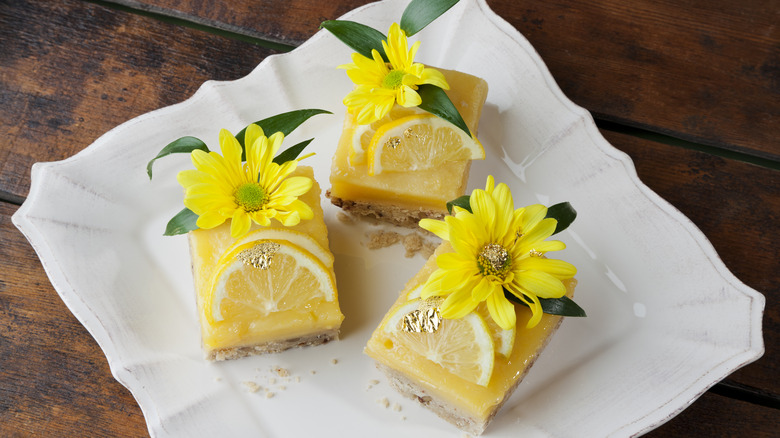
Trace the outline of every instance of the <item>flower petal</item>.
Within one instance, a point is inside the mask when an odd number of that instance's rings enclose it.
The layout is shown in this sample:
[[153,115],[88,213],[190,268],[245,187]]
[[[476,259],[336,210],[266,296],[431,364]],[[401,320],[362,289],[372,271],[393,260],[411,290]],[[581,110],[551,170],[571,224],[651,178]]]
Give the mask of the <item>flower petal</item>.
[[443,74],[439,71],[435,69],[431,68],[424,68],[421,75],[420,74],[421,83],[433,85],[448,91],[450,87],[445,78]]
[[198,217],[196,224],[199,228],[206,229],[210,229],[220,225],[227,219],[218,213],[214,212],[206,212]]
[[576,267],[569,263],[561,260],[535,257],[530,257],[520,262],[520,269],[540,271],[551,275],[559,279],[563,279],[572,278],[577,272]]
[[524,212],[520,226],[524,232],[533,228],[543,219],[546,217],[547,212],[547,208],[540,204],[535,204],[524,207]]
[[406,85],[403,85],[398,88],[396,99],[399,105],[406,107],[415,107],[420,105],[422,101],[420,96],[415,90],[410,87]]
[[546,239],[552,235],[557,225],[557,220],[550,218],[540,220],[532,229],[525,228],[525,232],[522,238],[522,245],[533,245]]
[[195,169],[189,169],[187,170],[183,170],[177,173],[177,180],[181,186],[182,186],[186,189],[189,186],[201,183],[205,180],[214,179],[209,175]]
[[240,209],[236,209],[233,215],[231,222],[231,236],[234,238],[238,238],[242,236],[248,232],[251,226],[251,220],[248,214],[244,210]]
[[452,290],[462,288],[474,289],[482,277],[480,275],[475,265],[473,268],[458,270],[445,270],[447,274],[441,281],[441,287],[445,290]]
[[471,290],[465,288],[454,292],[445,298],[445,299],[441,306],[441,313],[443,318],[452,319],[458,319],[473,311],[479,303],[471,298]]
[[422,228],[434,234],[447,242],[449,239],[449,228],[444,221],[425,218],[420,220],[419,225]]
[[516,323],[516,314],[515,307],[504,295],[502,289],[501,293],[495,293],[489,296],[486,301],[488,311],[493,320],[504,330],[508,330],[514,327]]
[[499,293],[501,289],[501,286],[488,279],[489,278],[482,277],[477,284],[472,290],[472,294],[471,295],[473,300],[479,302],[485,301],[488,297],[495,293]]
[[274,192],[274,196],[291,196],[298,197],[308,192],[313,187],[313,182],[311,178],[300,176],[286,178]]
[[543,312],[539,299],[535,296],[524,291],[515,283],[509,283],[505,285],[506,289],[529,307],[532,313],[532,316],[529,320],[526,326],[527,328],[531,328],[537,325],[541,319]]
[[[483,243],[477,240],[474,235],[471,228],[467,227],[463,220],[461,220],[457,217],[447,216],[445,219],[449,229],[450,242],[456,252],[463,254],[476,254],[480,250]],[[463,215],[469,215],[470,213],[464,211]]]
[[241,159],[243,150],[242,147],[236,138],[226,129],[221,129],[219,135],[219,142],[225,164],[230,166],[232,168],[240,168]]
[[439,269],[433,272],[425,282],[421,291],[421,299],[427,299],[433,296],[447,295],[450,292],[447,290],[443,290],[441,286],[441,279],[445,276],[447,271]]
[[304,202],[300,200],[296,200],[286,206],[285,210],[291,212],[295,212],[299,216],[301,220],[311,220],[314,216],[312,208]]
[[518,285],[532,294],[542,298],[560,298],[566,293],[566,289],[561,280],[552,275],[545,272],[528,270],[530,271],[515,272],[513,283]]
[[474,259],[463,255],[459,253],[450,252],[439,255],[436,260],[438,267],[443,269],[452,270],[457,269],[468,270],[475,266]]

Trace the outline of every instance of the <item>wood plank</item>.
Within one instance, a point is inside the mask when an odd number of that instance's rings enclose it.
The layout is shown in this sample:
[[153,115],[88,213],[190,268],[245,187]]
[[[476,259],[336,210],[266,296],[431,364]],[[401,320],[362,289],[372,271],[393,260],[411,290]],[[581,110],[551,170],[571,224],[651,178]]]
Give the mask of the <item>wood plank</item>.
[[233,40],[76,0],[52,2],[41,0],[17,0],[0,7],[0,47],[4,48],[0,61],[0,151],[0,192],[7,192],[16,197],[25,197],[29,189],[30,167],[34,162],[58,160],[71,156],[117,125],[143,113],[185,100],[206,80],[230,80],[242,77],[274,51],[244,42]]
[[527,37],[539,52],[564,92],[575,102],[591,111],[596,117],[640,127],[692,141],[756,155],[780,162],[780,144],[775,140],[780,129],[780,29],[775,25],[780,19],[780,9],[772,2],[753,0],[734,2],[728,0],[681,2],[670,0],[636,0],[629,3],[622,0],[548,2],[542,1],[524,2],[521,8],[510,0],[489,0],[490,5]]
[[671,420],[644,436],[648,438],[687,438],[696,437],[719,438],[749,437],[754,438],[771,438],[777,436],[776,424],[779,416],[776,409],[765,407],[759,407],[752,404],[723,397],[710,393],[706,393],[685,410]]
[[[763,0],[691,2],[637,0],[627,3],[621,0],[588,1],[584,0],[542,1],[487,0],[490,7],[527,37],[540,54],[566,95],[599,118],[624,123],[700,143],[745,153],[780,162],[780,145],[776,140],[780,127],[780,30],[780,10],[774,3]],[[339,2],[296,0],[234,1],[227,7],[214,7],[211,2],[200,0],[110,0],[115,2],[174,16],[260,38],[297,45],[315,33],[321,20],[336,18],[352,8],[370,2],[366,0],[343,0]]]
[[20,232],[12,225],[10,217],[17,208],[7,203],[0,203],[0,269],[3,275],[0,279],[0,437],[21,436],[85,436],[88,430],[89,436],[147,436],[144,418],[132,395],[113,378],[101,349],[86,330],[67,308],[52,287],[34,251]]
[[241,0],[224,3],[205,0],[105,0],[105,2],[188,21],[288,46],[298,46],[318,31],[321,23],[326,20],[337,18],[358,7],[374,2],[376,0],[349,0],[327,1],[297,0],[265,0],[261,1]]
[[744,283],[762,293],[767,298],[763,324],[766,352],[762,358],[732,374],[729,378],[739,383],[780,394],[780,382],[777,377],[780,371],[780,260],[777,256],[777,249],[780,245],[780,232],[776,226],[780,211],[780,172],[745,163],[718,157],[699,152],[668,146],[626,135],[602,131],[608,141],[633,158],[640,180],[686,215],[708,238],[729,270]]

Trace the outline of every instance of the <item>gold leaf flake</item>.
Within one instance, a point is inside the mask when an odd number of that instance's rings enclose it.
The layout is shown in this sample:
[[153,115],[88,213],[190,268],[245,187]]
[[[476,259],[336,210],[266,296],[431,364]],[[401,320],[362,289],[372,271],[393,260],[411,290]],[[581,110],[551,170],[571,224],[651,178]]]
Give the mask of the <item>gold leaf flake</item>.
[[437,331],[441,325],[442,319],[440,309],[440,305],[443,300],[439,297],[433,297],[422,301],[419,308],[405,315],[401,321],[402,330],[413,333],[433,333]]
[[246,264],[263,270],[266,270],[270,268],[273,257],[280,247],[280,245],[274,242],[268,241],[264,241],[240,252],[237,256],[237,258]]

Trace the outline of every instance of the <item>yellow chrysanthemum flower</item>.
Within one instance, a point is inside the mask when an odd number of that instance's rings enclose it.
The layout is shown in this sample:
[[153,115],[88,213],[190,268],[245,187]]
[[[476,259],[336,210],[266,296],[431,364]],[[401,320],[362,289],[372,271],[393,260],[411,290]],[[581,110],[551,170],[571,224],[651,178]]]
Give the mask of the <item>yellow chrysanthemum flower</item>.
[[442,73],[432,68],[427,68],[422,64],[413,61],[420,44],[418,40],[409,49],[406,34],[397,23],[393,23],[389,29],[387,41],[381,41],[389,62],[385,62],[377,50],[372,50],[373,60],[357,53],[353,53],[352,58],[353,63],[338,66],[346,70],[347,74],[356,86],[343,100],[349,111],[357,116],[358,125],[368,124],[380,119],[387,114],[396,102],[403,107],[416,107],[422,102],[417,90],[419,85],[430,84],[445,89],[450,89]]
[[246,162],[242,163],[242,147],[236,138],[227,130],[220,130],[219,139],[222,155],[215,152],[193,151],[190,156],[195,169],[178,172],[177,179],[185,189],[184,205],[198,215],[197,226],[206,230],[221,225],[227,219],[231,219],[231,236],[237,238],[249,231],[252,222],[266,227],[274,217],[286,226],[296,225],[303,219],[312,219],[313,213],[309,205],[297,199],[313,186],[312,179],[305,177],[287,177],[297,168],[298,160],[292,160],[280,165],[272,161],[285,137],[280,131],[267,138],[259,126],[252,123],[245,132]]
[[491,317],[505,330],[517,324],[514,306],[504,295],[503,287],[530,307],[533,314],[526,327],[532,327],[539,323],[543,312],[538,298],[561,298],[567,290],[561,280],[573,277],[577,269],[569,263],[544,257],[547,252],[565,249],[565,245],[559,241],[545,241],[555,230],[558,221],[546,217],[548,208],[537,204],[515,210],[509,187],[502,183],[495,187],[494,178],[489,175],[485,190],[474,190],[470,198],[471,212],[456,207],[457,212],[443,221],[428,219],[420,220],[421,227],[434,233],[451,244],[455,252],[442,254],[436,259],[438,268],[429,278],[422,289],[422,298],[426,299],[432,296],[446,296],[441,306],[442,317],[452,319],[460,318],[473,311],[480,302],[485,301]]

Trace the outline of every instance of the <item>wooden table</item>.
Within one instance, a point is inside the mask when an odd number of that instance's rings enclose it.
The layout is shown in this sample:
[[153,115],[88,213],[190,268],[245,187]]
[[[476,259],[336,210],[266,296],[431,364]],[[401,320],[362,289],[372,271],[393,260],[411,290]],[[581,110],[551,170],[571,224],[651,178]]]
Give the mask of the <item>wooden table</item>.
[[[32,163],[64,159],[80,151],[107,130],[135,116],[189,98],[206,79],[229,80],[244,76],[267,56],[292,49],[315,33],[321,21],[338,17],[368,0],[317,1],[307,0],[118,0],[114,1],[48,0],[1,0],[0,9],[0,264],[0,436],[147,436],[143,415],[130,393],[113,379],[101,350],[55,293],[34,251],[9,220],[29,192]],[[656,437],[778,436],[780,397],[780,303],[780,231],[780,26],[780,5],[774,0],[609,0],[595,1],[489,0],[490,6],[531,41],[568,97],[593,113],[605,138],[633,158],[641,180],[689,217],[710,240],[729,269],[744,282],[767,297],[764,321],[765,355],[715,386],[678,416],[648,435]]]

